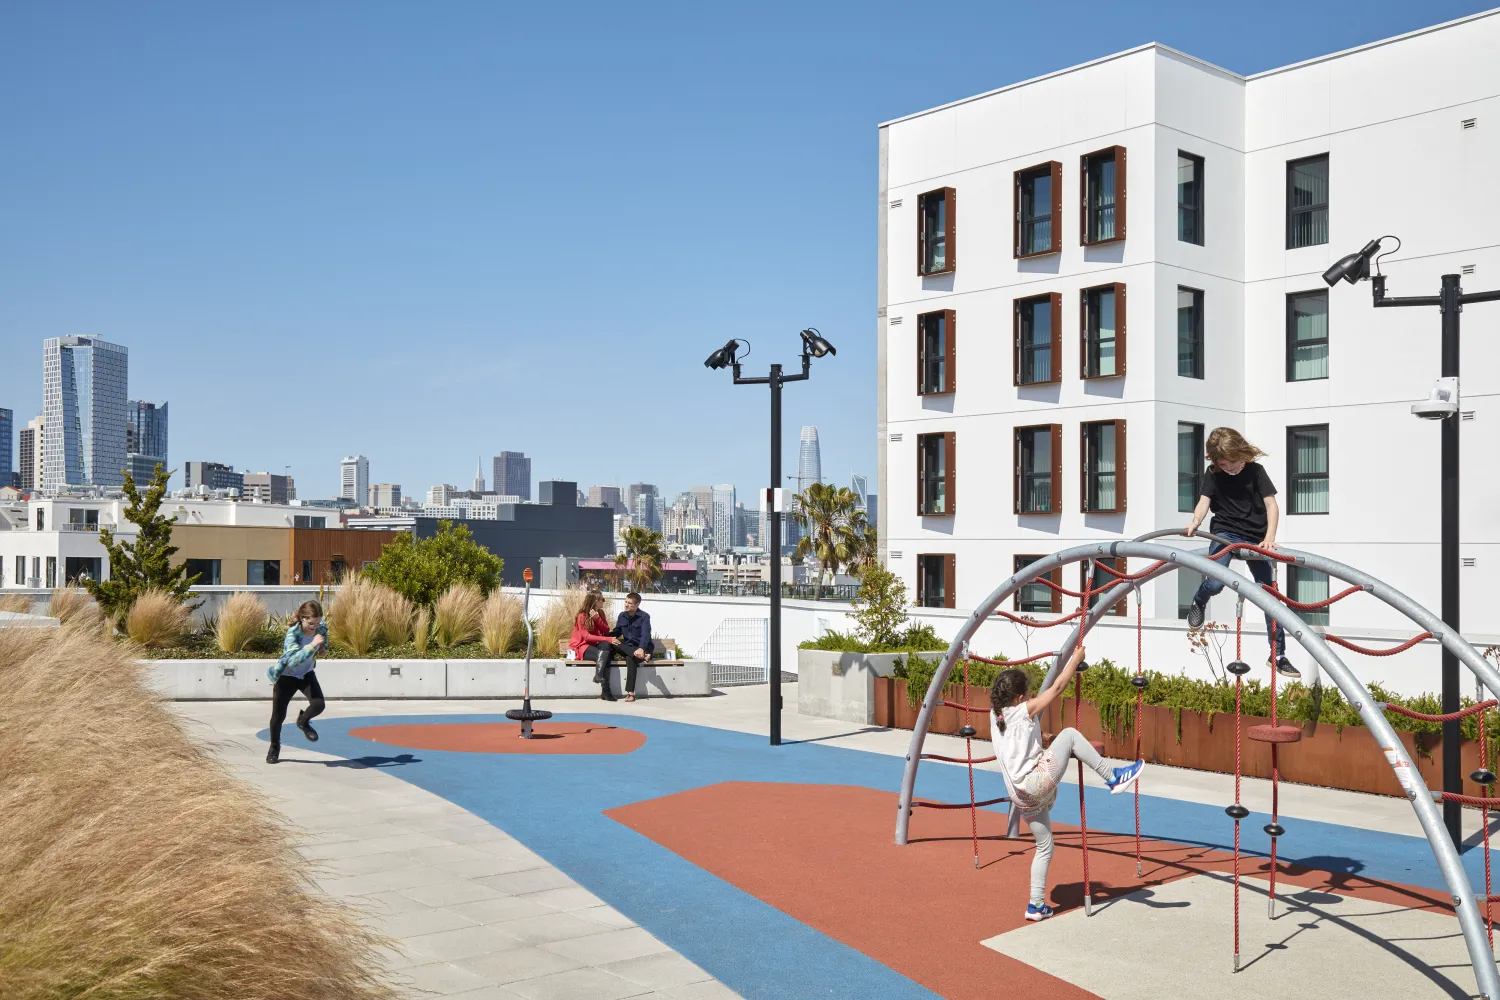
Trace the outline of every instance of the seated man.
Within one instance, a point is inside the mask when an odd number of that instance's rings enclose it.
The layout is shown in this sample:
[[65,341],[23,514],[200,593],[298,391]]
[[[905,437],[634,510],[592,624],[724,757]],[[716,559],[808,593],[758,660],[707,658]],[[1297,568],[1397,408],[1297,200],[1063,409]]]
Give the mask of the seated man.
[[651,633],[649,615],[640,609],[641,596],[632,591],[625,599],[625,609],[618,617],[612,633],[618,640],[613,647],[601,653],[599,661],[603,687],[603,699],[609,701],[616,700],[611,689],[608,669],[614,654],[623,655],[626,661],[625,693],[627,702],[634,702],[637,670],[640,664],[649,662],[654,648]]

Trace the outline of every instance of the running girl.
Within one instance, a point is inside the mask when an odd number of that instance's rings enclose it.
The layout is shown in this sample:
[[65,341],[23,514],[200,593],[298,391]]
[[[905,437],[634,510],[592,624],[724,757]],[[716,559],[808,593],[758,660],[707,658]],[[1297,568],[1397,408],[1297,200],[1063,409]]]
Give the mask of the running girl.
[[1045,903],[1046,884],[1053,853],[1053,838],[1049,811],[1056,798],[1058,786],[1071,759],[1075,757],[1101,777],[1115,795],[1135,784],[1144,768],[1143,759],[1122,767],[1110,768],[1077,729],[1063,729],[1044,750],[1036,718],[1064,691],[1085,656],[1082,647],[1076,649],[1053,683],[1028,701],[1029,677],[1022,669],[1010,669],[999,674],[991,688],[991,730],[995,754],[1007,780],[1013,805],[1027,822],[1037,845],[1031,869],[1030,898],[1024,919],[1037,922],[1053,915],[1053,909]]
[[308,600],[299,607],[296,621],[288,628],[283,645],[283,653],[276,665],[266,671],[273,684],[273,703],[270,721],[270,745],[266,758],[267,763],[274,764],[279,761],[281,729],[292,697],[301,690],[306,696],[310,705],[297,716],[296,724],[310,742],[317,741],[318,735],[309,722],[325,709],[325,699],[314,671],[317,653],[326,647],[328,630],[323,618],[323,609],[317,601]]

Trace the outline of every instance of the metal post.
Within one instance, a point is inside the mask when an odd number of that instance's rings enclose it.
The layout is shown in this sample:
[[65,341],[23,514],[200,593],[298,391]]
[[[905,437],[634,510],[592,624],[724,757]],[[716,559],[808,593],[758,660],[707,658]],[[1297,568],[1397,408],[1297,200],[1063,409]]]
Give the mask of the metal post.
[[[769,702],[770,746],[781,745],[781,714],[782,710],[781,667],[781,512],[772,510],[768,516],[769,533],[770,575]],[[781,484],[781,410],[782,366],[774,363],[770,369],[770,484],[773,491]]]
[[[1460,517],[1459,501],[1460,471],[1459,414],[1455,413],[1441,422],[1441,616],[1446,627],[1452,634],[1460,634],[1460,557],[1459,553]],[[1441,277],[1441,377],[1460,376],[1460,314],[1463,305],[1459,274],[1446,274]],[[1443,789],[1460,795],[1463,791],[1459,721],[1443,722]],[[1460,710],[1460,675],[1458,658],[1445,646],[1441,658],[1442,713],[1451,713]],[[1444,824],[1455,845],[1462,841],[1462,807],[1459,803],[1444,801]]]

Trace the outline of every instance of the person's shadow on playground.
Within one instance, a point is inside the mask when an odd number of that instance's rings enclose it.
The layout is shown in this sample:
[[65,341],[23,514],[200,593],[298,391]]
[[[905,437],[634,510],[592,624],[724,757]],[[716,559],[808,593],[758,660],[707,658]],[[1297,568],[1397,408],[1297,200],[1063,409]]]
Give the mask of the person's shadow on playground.
[[394,757],[382,756],[367,756],[359,758],[315,762],[307,760],[307,763],[320,763],[329,768],[339,767],[359,769],[400,766],[422,762],[409,752]]
[[[1157,901],[1152,889],[1139,886],[1102,886],[1095,883],[1093,895],[1093,906],[1096,912],[1129,896],[1131,902],[1158,909],[1184,908],[1192,905],[1187,901]],[[1083,908],[1084,902],[1084,888],[1082,882],[1058,884],[1051,892],[1051,904],[1058,910]]]

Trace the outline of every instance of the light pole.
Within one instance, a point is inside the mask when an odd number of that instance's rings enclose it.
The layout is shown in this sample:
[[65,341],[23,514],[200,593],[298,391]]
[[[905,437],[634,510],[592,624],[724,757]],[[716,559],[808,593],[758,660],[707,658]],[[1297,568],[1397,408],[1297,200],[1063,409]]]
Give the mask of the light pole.
[[[835,349],[815,328],[801,330],[803,349],[801,356],[802,372],[796,375],[784,375],[780,364],[771,364],[768,377],[744,378],[741,374],[741,363],[736,356],[741,340],[732,340],[709,356],[704,365],[713,370],[731,367],[735,385],[766,384],[770,387],[770,482],[773,492],[766,497],[768,502],[781,478],[781,391],[783,383],[807,380],[810,376],[811,358],[837,354]],[[781,536],[780,511],[768,511],[768,553],[771,559],[770,580],[769,642],[770,646],[769,681],[770,745],[777,746],[781,744]]]
[[[1500,301],[1500,290],[1471,293],[1462,292],[1460,274],[1442,274],[1440,295],[1430,296],[1386,297],[1386,279],[1379,271],[1377,252],[1385,238],[1400,239],[1385,235],[1366,244],[1360,251],[1342,258],[1322,275],[1326,283],[1333,287],[1341,278],[1352,285],[1369,276],[1372,258],[1377,269],[1372,281],[1373,307],[1437,306],[1441,313],[1441,376],[1427,399],[1412,405],[1414,416],[1441,421],[1440,565],[1442,621],[1453,633],[1460,634],[1460,452],[1459,429],[1460,316],[1464,303]],[[1446,792],[1463,793],[1459,722],[1443,722],[1443,787]],[[1459,660],[1444,647],[1441,655],[1442,713],[1454,713],[1460,709]],[[1445,800],[1443,807],[1444,823],[1455,845],[1461,844],[1461,804]]]

